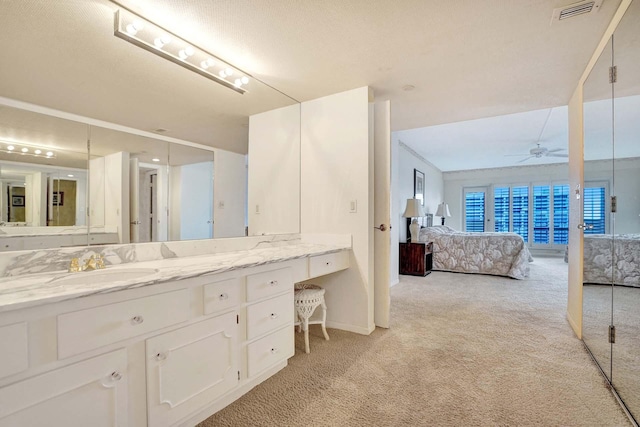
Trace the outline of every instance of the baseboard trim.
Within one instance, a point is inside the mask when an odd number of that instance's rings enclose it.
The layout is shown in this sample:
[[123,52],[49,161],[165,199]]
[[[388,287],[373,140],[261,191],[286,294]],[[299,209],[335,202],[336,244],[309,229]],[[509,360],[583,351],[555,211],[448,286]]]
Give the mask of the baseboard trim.
[[375,326],[372,328],[367,328],[354,325],[350,324],[347,324],[336,322],[327,321],[325,325],[329,328],[337,329],[346,331],[356,333],[363,335],[368,335],[372,333],[375,328]]
[[390,287],[390,288],[400,283],[399,277],[397,278],[393,281],[391,282]]

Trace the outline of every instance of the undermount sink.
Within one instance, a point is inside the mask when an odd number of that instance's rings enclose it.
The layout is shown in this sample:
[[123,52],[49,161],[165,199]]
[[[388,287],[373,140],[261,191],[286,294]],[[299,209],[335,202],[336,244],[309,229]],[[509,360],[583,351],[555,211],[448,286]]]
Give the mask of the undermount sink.
[[105,269],[73,273],[54,279],[49,282],[51,284],[63,284],[67,285],[104,283],[125,281],[137,279],[157,273],[158,269],[148,268],[130,268],[126,269]]

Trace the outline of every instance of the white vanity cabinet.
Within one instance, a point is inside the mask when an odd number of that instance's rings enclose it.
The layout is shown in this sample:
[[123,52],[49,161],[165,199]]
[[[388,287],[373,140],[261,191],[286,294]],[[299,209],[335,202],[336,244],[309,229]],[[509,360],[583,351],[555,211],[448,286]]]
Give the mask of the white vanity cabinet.
[[[294,355],[294,283],[311,278],[308,257],[161,283],[81,297],[0,312],[0,427],[29,426],[67,427],[82,426],[193,426],[229,404],[286,366],[288,358]],[[327,272],[336,266],[343,268],[342,258],[328,257],[313,261],[315,272]]]

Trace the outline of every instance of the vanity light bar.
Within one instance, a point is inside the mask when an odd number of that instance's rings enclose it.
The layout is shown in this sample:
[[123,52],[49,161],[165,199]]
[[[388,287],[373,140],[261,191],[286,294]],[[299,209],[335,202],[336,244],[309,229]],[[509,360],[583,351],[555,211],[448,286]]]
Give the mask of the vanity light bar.
[[5,141],[0,141],[0,152],[12,154],[19,156],[27,155],[29,156],[47,158],[49,159],[56,158],[55,152],[50,149],[46,147],[39,147],[34,145],[22,143],[18,143]]
[[135,45],[231,89],[241,94],[246,92],[243,86],[249,84],[249,77],[245,75],[230,65],[211,54],[192,45],[183,39],[155,24],[128,10],[119,9],[114,14],[114,35]]

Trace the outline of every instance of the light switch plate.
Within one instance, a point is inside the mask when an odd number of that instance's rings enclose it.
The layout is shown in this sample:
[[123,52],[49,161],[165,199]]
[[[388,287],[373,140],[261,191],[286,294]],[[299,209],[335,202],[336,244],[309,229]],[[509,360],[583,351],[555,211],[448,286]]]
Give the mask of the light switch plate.
[[357,200],[352,200],[350,201],[350,205],[349,212],[352,213],[357,213]]

